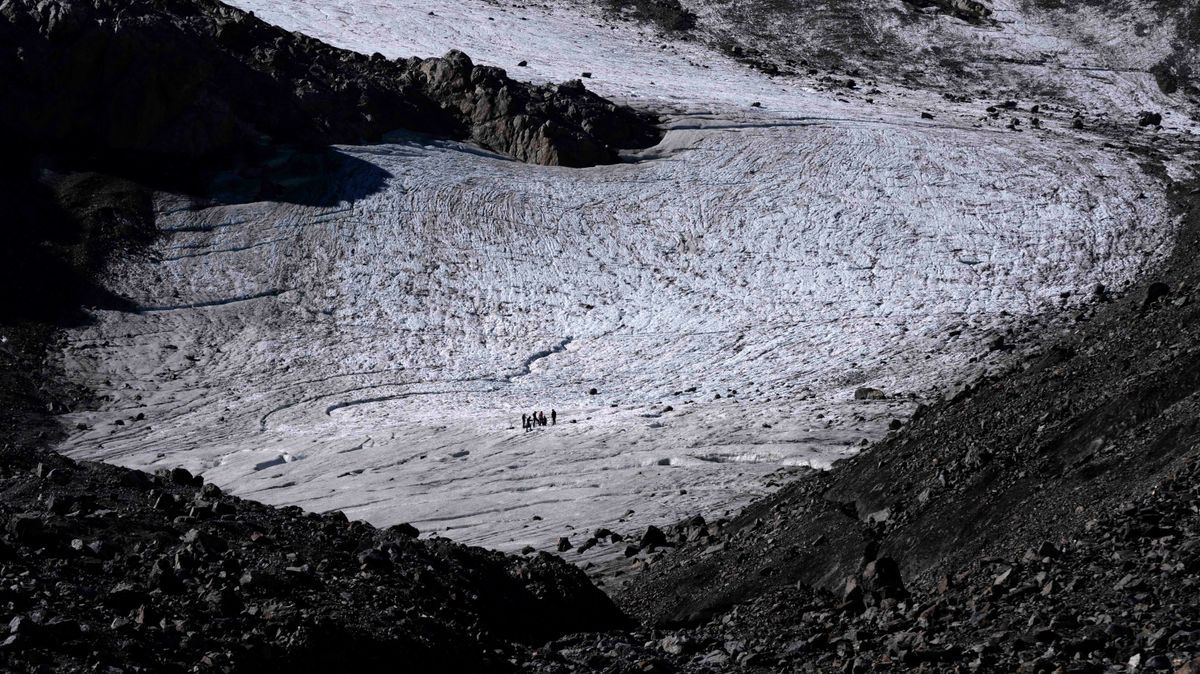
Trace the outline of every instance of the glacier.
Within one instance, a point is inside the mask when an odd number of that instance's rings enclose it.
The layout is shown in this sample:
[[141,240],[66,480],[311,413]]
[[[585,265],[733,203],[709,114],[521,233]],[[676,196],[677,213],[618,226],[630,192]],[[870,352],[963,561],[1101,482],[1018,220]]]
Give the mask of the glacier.
[[[1069,110],[1044,110],[1045,129],[1012,132],[980,115],[979,103],[954,103],[928,92],[880,83],[871,91],[826,90],[806,80],[769,77],[692,42],[671,42],[568,2],[533,7],[466,0],[452,3],[236,0],[265,20],[365,53],[433,55],[455,48],[530,81],[584,80],[596,92],[664,115],[664,141],[613,166],[573,169],[522,164],[463,144],[397,134],[386,144],[338,148],[347,161],[304,202],[205,200],[167,192],[155,196],[160,238],[153,258],[125,261],[110,274],[110,285],[140,307],[133,311],[94,311],[94,323],[70,330],[58,356],[63,367],[98,391],[97,408],[67,415],[71,433],[59,449],[69,455],[146,469],[182,465],[238,495],[386,524],[409,521],[424,531],[502,550],[541,547],[603,525],[623,532],[692,515],[724,515],[800,470],[829,467],[955,384],[1005,363],[987,344],[1087,301],[1096,283],[1117,291],[1169,248],[1174,221],[1157,180],[1140,169],[1139,158],[1071,126]],[[1124,101],[1155,98],[1145,79],[1124,75],[1106,91]],[[521,413],[554,408],[559,424],[524,434]],[[884,400],[855,400],[862,385],[885,391]],[[597,547],[580,560],[613,553]]]

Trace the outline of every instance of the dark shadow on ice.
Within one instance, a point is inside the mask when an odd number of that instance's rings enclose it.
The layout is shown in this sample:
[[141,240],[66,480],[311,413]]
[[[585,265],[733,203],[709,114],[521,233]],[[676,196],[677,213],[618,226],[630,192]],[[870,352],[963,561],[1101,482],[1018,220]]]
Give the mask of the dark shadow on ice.
[[392,174],[369,161],[331,147],[263,145],[235,157],[209,162],[166,160],[143,155],[133,158],[113,154],[48,158],[33,152],[19,153],[0,168],[0,253],[0,326],[28,320],[75,326],[90,319],[84,307],[132,311],[135,307],[126,299],[106,290],[96,280],[110,258],[144,255],[159,234],[151,201],[155,191],[187,195],[198,209],[209,205],[272,201],[322,207],[351,203],[384,189]]
[[207,185],[197,197],[221,204],[234,204],[261,201],[271,201],[310,206],[326,207],[355,202],[382,190],[392,175],[378,165],[335,148],[304,149],[292,147],[280,147],[255,160],[236,167],[213,171]]
[[[384,135],[384,141],[389,144],[389,150],[399,147],[420,148],[432,148],[476,156],[499,161],[521,163],[511,157],[474,145],[465,142],[442,138],[423,133],[402,129],[389,132]],[[411,156],[420,156],[425,153],[416,153]],[[388,152],[394,156],[395,152]]]
[[92,173],[61,175],[46,171],[44,176],[17,161],[0,166],[0,207],[4,214],[0,222],[0,325],[14,325],[26,321],[72,325],[89,320],[82,306],[118,309],[129,307],[129,303],[93,281],[111,255],[133,251],[153,240],[154,230],[149,193],[128,181]]

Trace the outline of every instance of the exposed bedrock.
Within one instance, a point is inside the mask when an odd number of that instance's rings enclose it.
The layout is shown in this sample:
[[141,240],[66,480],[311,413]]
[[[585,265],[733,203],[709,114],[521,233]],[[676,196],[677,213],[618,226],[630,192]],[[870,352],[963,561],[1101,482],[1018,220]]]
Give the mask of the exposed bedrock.
[[474,65],[464,53],[452,52],[441,58],[386,59],[334,48],[320,41],[267,24],[248,13],[211,0],[120,1],[6,0],[0,3],[0,84],[6,93],[0,108],[0,125],[7,137],[42,152],[68,152],[75,156],[110,155],[139,161],[216,159],[243,152],[269,141],[308,144],[348,144],[378,141],[386,132],[401,129],[472,142],[523,161],[577,167],[619,162],[618,149],[649,146],[659,139],[654,117],[617,105],[587,91],[578,83],[536,86],[510,80],[502,69]]

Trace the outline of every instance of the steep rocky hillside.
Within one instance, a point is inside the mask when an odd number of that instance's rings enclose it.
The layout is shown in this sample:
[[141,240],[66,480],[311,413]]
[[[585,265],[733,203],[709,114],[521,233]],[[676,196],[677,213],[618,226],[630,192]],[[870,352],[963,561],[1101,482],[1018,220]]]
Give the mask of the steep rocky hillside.
[[477,67],[460,51],[443,57],[387,59],[335,49],[312,38],[282,30],[215,0],[104,2],[6,0],[0,7],[0,81],[7,94],[0,108],[0,130],[29,149],[88,157],[99,152],[163,169],[165,159],[204,159],[251,152],[265,141],[311,144],[375,142],[386,132],[402,129],[474,142],[523,161],[554,165],[583,166],[617,161],[618,149],[650,145],[659,138],[650,118],[600,99],[577,83],[536,87],[510,80],[500,68]]
[[11,447],[0,452],[0,572],[5,582],[0,597],[0,614],[8,628],[0,652],[0,668],[9,671],[127,671],[392,672],[401,667],[429,671],[509,671],[512,651],[571,631],[617,629],[628,622],[577,568],[546,554],[519,559],[438,539],[416,541],[417,531],[407,525],[378,530],[337,513],[307,514],[296,508],[277,509],[223,495],[221,490],[181,470],[152,475],[88,462],[76,462],[45,452]]
[[[1013,371],[977,381],[862,453],[824,473],[803,479],[749,508],[719,531],[686,529],[678,552],[663,548],[621,592],[621,604],[651,624],[700,626],[683,632],[696,640],[726,624],[757,632],[762,662],[815,661],[831,668],[873,666],[888,659],[907,665],[934,662],[1037,671],[1108,671],[1129,661],[1133,669],[1175,669],[1200,653],[1195,595],[1200,579],[1196,480],[1200,433],[1196,421],[1200,395],[1197,238],[1200,222],[1194,190],[1180,185],[1175,196],[1189,219],[1170,263],[1149,272],[1138,290],[1118,298],[1097,287],[1095,307],[1074,314],[1070,327],[1016,356]],[[816,590],[804,612],[779,601],[780,593],[807,591]]]
[[791,76],[821,73],[828,85],[841,88],[871,88],[875,81],[902,82],[909,86],[942,91],[949,99],[1034,97],[1070,105],[1085,114],[1090,125],[1120,124],[1159,94],[1172,94],[1194,114],[1197,106],[1197,30],[1200,25],[1200,6],[1194,0],[1142,2],[1119,0],[1064,2],[1057,0],[822,0],[818,2],[671,0],[600,4],[629,19],[646,21],[669,34],[685,33],[771,75]]

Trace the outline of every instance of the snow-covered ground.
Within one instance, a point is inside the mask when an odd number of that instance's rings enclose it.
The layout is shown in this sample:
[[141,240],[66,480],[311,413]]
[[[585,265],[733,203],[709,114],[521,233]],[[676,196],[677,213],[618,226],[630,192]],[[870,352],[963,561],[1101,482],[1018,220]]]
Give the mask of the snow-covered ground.
[[[1095,282],[1117,288],[1169,244],[1171,224],[1161,192],[1137,167],[1137,157],[1106,148],[1047,111],[1053,130],[1017,133],[979,123],[977,112],[940,105],[936,119],[919,118],[933,99],[881,86],[877,94],[817,92],[800,82],[771,79],[689,43],[666,48],[632,25],[602,25],[566,6],[521,8],[476,2],[237,0],[263,18],[356,50],[396,55],[441,53],[453,45],[488,63],[531,62],[512,75],[563,80],[588,69],[599,92],[671,112],[665,142],[627,164],[579,170],[525,165],[457,144],[398,137],[394,143],[341,150],[351,159],[315,203],[200,204],[167,193],[158,197],[161,262],[129,263],[114,274],[115,287],[144,307],[137,313],[99,312],[95,324],[71,331],[63,363],[106,396],[100,410],[71,415],[69,425],[86,424],[62,446],[68,454],[146,468],[184,465],[240,495],[389,524],[406,520],[456,539],[503,549],[549,545],[559,536],[599,525],[625,531],[694,514],[719,515],[769,488],[772,473],[790,466],[827,466],[911,411],[920,397],[951,384],[974,367],[989,334],[1042,312],[1087,298]],[[525,434],[518,425],[522,411],[558,411],[558,425]],[[885,401],[854,401],[853,390],[866,384],[890,393]]]

